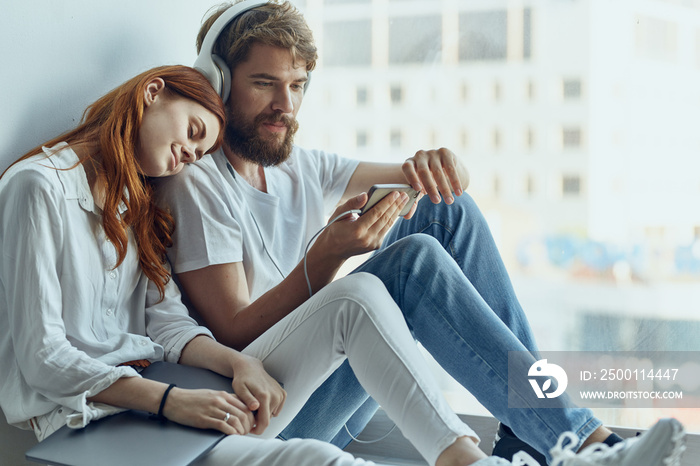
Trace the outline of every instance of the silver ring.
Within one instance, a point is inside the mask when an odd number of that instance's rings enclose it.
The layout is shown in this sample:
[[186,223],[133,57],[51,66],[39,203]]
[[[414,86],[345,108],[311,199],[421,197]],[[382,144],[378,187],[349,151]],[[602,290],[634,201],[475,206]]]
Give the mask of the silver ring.
[[224,422],[227,423],[228,423],[228,421],[231,415],[229,414],[231,413],[226,412],[226,414],[224,418]]

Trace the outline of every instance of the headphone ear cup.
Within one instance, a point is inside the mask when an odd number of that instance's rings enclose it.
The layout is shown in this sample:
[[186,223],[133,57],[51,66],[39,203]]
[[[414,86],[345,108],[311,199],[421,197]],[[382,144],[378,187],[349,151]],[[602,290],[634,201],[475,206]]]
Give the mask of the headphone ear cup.
[[193,66],[196,69],[205,76],[219,96],[222,96],[223,89],[224,89],[222,72],[221,67],[214,62],[211,54],[204,55],[200,54],[197,58]]
[[230,94],[231,82],[231,75],[230,70],[227,64],[224,59],[215,54],[212,54],[211,57],[214,64],[218,69],[220,78],[221,80],[219,89],[217,89],[224,103],[227,101]]

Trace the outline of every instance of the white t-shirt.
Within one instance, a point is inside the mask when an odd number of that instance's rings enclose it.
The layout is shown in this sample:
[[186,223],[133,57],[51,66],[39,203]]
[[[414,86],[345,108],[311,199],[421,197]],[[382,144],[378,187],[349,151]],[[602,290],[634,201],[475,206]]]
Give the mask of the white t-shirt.
[[278,166],[265,168],[268,193],[261,192],[251,186],[232,168],[223,152],[219,151],[185,167],[179,175],[158,180],[158,200],[161,205],[170,209],[176,223],[173,246],[167,254],[176,274],[218,264],[243,262],[251,299],[255,300],[286,277],[301,260],[308,241],[322,228],[342,196],[359,162],[331,154],[294,147],[290,158]]
[[[73,427],[83,427],[90,421],[118,411],[118,408],[88,402],[87,398],[100,392],[122,377],[139,376],[135,369],[116,365],[142,359],[177,362],[185,345],[198,334],[212,335],[206,328],[198,327],[181,301],[179,291],[172,280],[167,284],[164,299],[160,303],[157,287],[141,272],[134,235],[129,234],[127,254],[122,263],[115,268],[117,256],[114,246],[107,240],[102,224],[102,212],[95,204],[82,164],[77,166],[78,156],[63,142],[60,151],[48,158],[44,153],[13,165],[0,180],[0,375],[0,405],[10,424],[30,429],[29,419],[34,418],[35,424],[46,426],[50,417],[53,430],[66,423]],[[52,432],[35,431],[40,438]]]

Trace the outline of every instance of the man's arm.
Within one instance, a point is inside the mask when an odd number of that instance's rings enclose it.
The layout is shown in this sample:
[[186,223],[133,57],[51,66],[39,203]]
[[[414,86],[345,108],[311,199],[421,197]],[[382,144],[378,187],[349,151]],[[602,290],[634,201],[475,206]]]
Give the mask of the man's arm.
[[[256,300],[252,302],[248,291],[248,285],[242,262],[215,265],[178,274],[178,280],[194,306],[204,319],[206,325],[219,341],[233,348],[242,349],[309,298],[309,293],[302,260],[283,281]],[[372,211],[360,217],[349,216],[331,225],[322,232],[309,250],[307,257],[307,269],[312,289],[317,291],[332,281],[338,270],[349,257],[377,249],[398,214],[409,198],[405,195],[386,198],[375,206]],[[349,210],[359,209],[368,199],[364,194],[353,198],[337,209],[333,217]]]
[[[382,164],[363,162],[359,163],[349,182],[343,197],[345,199],[366,191],[375,184],[407,183],[420,192],[428,195],[433,203],[439,203],[443,198],[450,205],[453,201],[453,194],[459,196],[469,186],[469,172],[453,153],[447,149],[442,148],[437,150],[419,151],[412,157],[408,158],[403,164]],[[412,215],[412,210],[408,217]]]

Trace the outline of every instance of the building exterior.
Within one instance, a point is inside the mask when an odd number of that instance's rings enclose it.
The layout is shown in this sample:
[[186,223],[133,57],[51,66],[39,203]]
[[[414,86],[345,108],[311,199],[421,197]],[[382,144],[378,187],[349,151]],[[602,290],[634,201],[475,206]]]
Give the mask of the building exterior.
[[[542,349],[555,350],[633,350],[700,351],[700,259],[700,130],[700,0],[301,0],[296,2],[310,23],[319,46],[320,60],[300,115],[301,127],[297,142],[305,146],[320,147],[363,160],[401,162],[419,149],[446,146],[454,151],[468,167],[473,178],[469,190],[485,212]],[[691,429],[700,430],[700,418],[693,412],[613,410],[597,413],[609,424],[644,425],[660,415],[678,415]],[[446,391],[456,390],[455,400],[466,396],[445,378]]]
[[687,208],[700,202],[699,158],[700,136],[692,129],[700,117],[700,27],[699,1],[621,0],[308,0],[299,2],[315,34],[322,57],[304,106],[314,108],[301,114],[300,144],[331,148],[364,160],[401,161],[420,148],[446,146],[459,155],[473,173],[470,191],[486,210],[508,263],[527,268],[530,238],[543,247],[543,238],[559,234],[614,249],[591,272],[611,271],[615,262],[627,261],[616,273],[632,273],[644,278],[684,273],[699,265],[685,264],[685,269],[675,270],[676,247],[690,247],[700,234],[700,213]]

